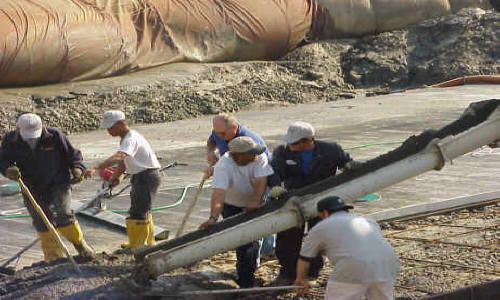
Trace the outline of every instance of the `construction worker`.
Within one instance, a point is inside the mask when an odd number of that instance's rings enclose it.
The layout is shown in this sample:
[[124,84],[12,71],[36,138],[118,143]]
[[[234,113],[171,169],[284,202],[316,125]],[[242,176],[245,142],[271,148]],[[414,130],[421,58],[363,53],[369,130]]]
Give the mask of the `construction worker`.
[[[287,133],[282,139],[286,144],[277,147],[273,153],[271,164],[275,173],[270,180],[273,187],[270,193],[272,197],[277,197],[288,190],[298,189],[335,175],[339,168],[352,167],[355,163],[348,153],[344,151],[338,144],[315,140],[315,130],[311,124],[299,121],[291,124],[288,128]],[[293,282],[296,276],[296,264],[302,242],[305,226],[288,229],[278,233],[276,241],[276,255],[281,266],[281,269],[276,283],[287,284]],[[316,278],[323,265],[323,260],[319,255],[315,260],[311,261],[310,276]],[[309,229],[320,219],[313,219],[307,224]]]
[[[240,136],[248,136],[256,143],[265,147],[265,153],[269,162],[271,158],[271,154],[264,140],[258,135],[239,123],[233,115],[223,113],[215,116],[212,120],[213,129],[206,143],[206,151],[208,166],[204,171],[206,179],[213,176],[214,166],[218,160],[217,151],[219,156],[223,156],[228,150],[228,143],[233,139]],[[260,256],[273,255],[275,246],[275,235],[266,236],[262,241],[260,251]]]
[[[265,153],[265,147],[255,142],[252,138],[245,136],[233,138],[229,143],[229,151],[224,154],[216,164],[213,177],[210,216],[208,220],[199,226],[205,228],[214,225],[221,214],[224,219],[243,212],[250,212],[260,208],[263,202],[267,185],[267,177],[273,173],[271,166],[269,165]],[[236,248],[237,262],[236,266],[239,286],[243,288],[247,287],[251,287],[255,285],[255,273],[259,257],[259,242],[255,241]]]
[[325,300],[354,299],[381,300],[388,300],[393,299],[393,286],[400,269],[399,260],[393,249],[383,236],[377,223],[373,220],[353,215],[347,212],[354,207],[345,204],[343,200],[335,195],[320,200],[317,204],[318,217],[323,219],[310,230],[302,246],[297,266],[297,277],[293,285],[303,286],[299,294],[306,292],[309,286],[308,271],[310,264],[318,255],[323,254],[327,256],[333,267],[325,292]]
[[131,249],[154,244],[154,238],[153,221],[151,212],[152,204],[160,184],[160,173],[159,175],[160,164],[150,145],[144,137],[136,131],[129,128],[125,119],[125,115],[122,111],[114,110],[104,112],[102,122],[100,128],[106,129],[111,136],[116,137],[120,137],[120,146],[114,154],[93,168],[91,168],[86,172],[85,177],[90,178],[94,172],[105,169],[109,167],[116,166],[116,170],[110,178],[109,182],[111,186],[118,185],[124,172],[132,175],[131,180],[132,185],[130,194],[131,202],[131,206],[129,212],[130,216],[126,221],[126,227],[128,242],[121,245],[125,248]]
[[[87,244],[83,238],[83,234],[71,208],[71,189],[69,185],[79,183],[83,178],[83,174],[86,169],[82,162],[82,154],[78,149],[74,148],[66,136],[57,129],[42,125],[41,119],[37,114],[28,113],[20,116],[17,121],[17,129],[6,133],[3,138],[0,150],[0,172],[9,179],[16,181],[21,178],[29,189],[47,217],[59,232],[71,242],[82,258],[91,260],[94,256],[94,252]],[[41,247],[46,261],[65,257],[65,253],[59,248],[56,240],[48,230],[42,219],[35,210],[28,198],[24,194],[24,203],[28,210],[41,242]]]
[[228,150],[228,143],[233,139],[240,136],[248,136],[256,143],[265,147],[265,153],[269,162],[271,156],[266,144],[260,136],[239,123],[233,115],[223,113],[215,116],[212,121],[213,129],[206,143],[206,153],[209,166],[205,172],[206,172],[209,177],[213,174],[213,167],[218,160],[217,152],[221,158]]

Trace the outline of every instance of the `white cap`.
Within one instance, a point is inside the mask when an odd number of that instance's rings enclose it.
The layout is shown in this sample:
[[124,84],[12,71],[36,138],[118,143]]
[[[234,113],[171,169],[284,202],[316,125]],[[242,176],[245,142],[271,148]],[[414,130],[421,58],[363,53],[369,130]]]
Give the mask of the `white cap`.
[[103,120],[100,126],[101,129],[107,129],[113,126],[116,122],[120,121],[125,120],[125,115],[122,111],[116,110],[112,110],[110,111],[106,111],[103,115]]
[[262,145],[258,144],[251,138],[247,136],[242,136],[232,139],[228,144],[228,145],[230,152],[235,153],[241,153],[239,154],[249,153],[258,155],[262,153],[266,150],[266,147]]
[[41,136],[42,128],[42,123],[41,119],[38,115],[31,113],[27,113],[20,116],[17,121],[17,127],[19,128],[20,134],[23,139],[29,139],[38,138]]
[[293,123],[288,127],[287,134],[281,138],[283,139],[282,140],[286,142],[287,144],[291,144],[305,138],[309,138],[314,137],[315,133],[315,131],[312,125],[308,123],[300,121],[298,121]]

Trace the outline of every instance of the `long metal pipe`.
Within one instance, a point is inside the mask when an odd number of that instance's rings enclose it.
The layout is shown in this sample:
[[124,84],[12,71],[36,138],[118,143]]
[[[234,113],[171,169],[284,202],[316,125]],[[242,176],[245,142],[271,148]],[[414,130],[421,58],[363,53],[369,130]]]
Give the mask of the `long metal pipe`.
[[352,201],[357,198],[392,185],[430,170],[442,168],[446,160],[450,160],[500,139],[500,112],[498,108],[488,120],[456,136],[433,141],[422,151],[375,171],[320,193],[291,198],[283,208],[219,232],[165,251],[155,252],[145,257],[144,264],[150,275],[155,277],[170,271],[222,252],[227,251],[265,236],[297,226],[306,218],[316,216],[316,202],[328,195],[337,195],[348,201]]

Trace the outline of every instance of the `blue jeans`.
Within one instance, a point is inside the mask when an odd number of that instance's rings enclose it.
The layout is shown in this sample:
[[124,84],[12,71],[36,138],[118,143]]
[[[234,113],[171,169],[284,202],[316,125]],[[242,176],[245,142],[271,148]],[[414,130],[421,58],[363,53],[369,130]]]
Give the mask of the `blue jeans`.
[[[237,282],[241,288],[251,287],[255,285],[255,272],[257,268],[258,261],[260,257],[259,256],[260,245],[259,240],[240,246],[236,250],[236,255],[237,259],[236,268],[238,278]],[[227,204],[224,204],[222,215],[224,219],[241,213],[243,212],[243,208]]]
[[[260,257],[271,255],[275,253],[276,241],[276,234],[272,234],[268,236],[267,236],[262,239],[262,241],[260,249]],[[269,195],[270,189],[271,188],[267,187],[264,199],[264,203],[265,203],[270,200]]]

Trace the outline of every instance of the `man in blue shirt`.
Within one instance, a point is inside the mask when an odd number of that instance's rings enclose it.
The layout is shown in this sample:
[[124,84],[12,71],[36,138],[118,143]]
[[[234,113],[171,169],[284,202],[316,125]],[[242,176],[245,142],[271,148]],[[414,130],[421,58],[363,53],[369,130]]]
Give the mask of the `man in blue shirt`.
[[[204,171],[206,179],[212,176],[214,171],[214,167],[218,160],[216,150],[218,151],[220,158],[229,150],[228,143],[236,137],[247,136],[251,138],[256,143],[265,147],[265,153],[269,162],[272,156],[264,140],[257,134],[251,131],[246,127],[238,123],[237,119],[232,115],[223,113],[214,117],[212,121],[213,125],[213,129],[207,141],[206,147],[207,161],[209,165]],[[264,238],[262,246],[260,251],[261,255],[267,255],[273,253],[275,240],[274,235]]]
[[207,175],[210,176],[213,174],[213,167],[218,160],[216,150],[218,150],[220,156],[224,155],[228,150],[228,143],[236,137],[243,136],[248,136],[257,143],[266,147],[265,154],[270,162],[271,155],[263,139],[257,134],[251,131],[246,127],[238,123],[235,117],[229,114],[219,114],[213,118],[213,129],[207,141],[206,147],[207,159],[209,166],[206,171]]

